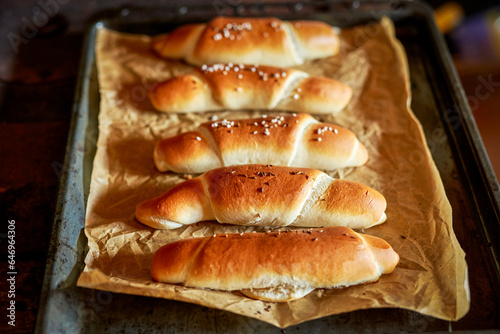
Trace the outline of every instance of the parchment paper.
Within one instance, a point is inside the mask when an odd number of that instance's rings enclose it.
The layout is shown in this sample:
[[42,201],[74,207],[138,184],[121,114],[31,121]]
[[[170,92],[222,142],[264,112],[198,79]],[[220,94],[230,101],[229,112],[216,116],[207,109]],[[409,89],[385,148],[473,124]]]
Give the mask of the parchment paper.
[[410,109],[411,94],[406,56],[400,43],[395,39],[393,23],[386,18],[379,23],[342,30],[342,49],[339,56],[308,62],[299,68],[314,74],[342,80],[354,88],[354,99],[339,116],[323,115],[315,118],[340,125],[353,130],[367,147],[370,158],[365,166],[329,173],[334,177],[359,181],[380,191],[388,201],[387,222],[363,232],[386,239],[400,255],[401,261],[393,273],[384,276],[376,283],[340,289],[318,289],[301,299],[285,303],[270,303],[250,299],[239,293],[197,289],[153,282],[150,277],[151,257],[157,249],[166,243],[184,238],[204,236],[216,233],[252,231],[252,227],[223,226],[216,223],[201,223],[174,230],[156,230],[143,225],[134,219],[135,206],[143,200],[159,195],[190,176],[159,172],[154,167],[152,155],[155,140],[194,128],[214,115],[221,119],[254,117],[263,114],[274,115],[278,113],[253,111],[171,114],[155,112],[146,94],[158,82],[190,71],[191,67],[179,61],[167,61],[157,58],[150,50],[150,36],[130,35],[102,29],[98,33],[96,52],[101,101],[99,117],[99,135],[88,201],[85,231],[90,249],[85,261],[86,266],[78,281],[78,286],[117,292],[180,300],[237,313],[283,327],[324,316],[368,308],[393,307],[412,310],[441,319],[456,320],[465,315],[469,308],[469,291],[465,258],[452,229],[452,212],[436,167],[429,152],[421,126]]

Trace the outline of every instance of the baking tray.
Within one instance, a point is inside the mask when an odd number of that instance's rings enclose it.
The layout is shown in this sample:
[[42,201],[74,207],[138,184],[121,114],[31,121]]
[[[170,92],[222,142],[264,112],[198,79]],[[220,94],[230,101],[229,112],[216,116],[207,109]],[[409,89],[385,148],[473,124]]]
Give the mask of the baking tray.
[[152,34],[168,31],[183,23],[205,21],[217,15],[246,16],[275,16],[284,19],[318,19],[340,27],[365,25],[368,37],[370,33],[370,23],[386,15],[395,22],[397,36],[406,48],[410,70],[412,93],[412,109],[422,124],[430,149],[443,181],[453,211],[454,231],[467,256],[471,294],[471,311],[458,322],[449,322],[401,309],[370,309],[331,316],[307,322],[284,329],[287,333],[304,332],[336,332],[348,333],[377,332],[447,332],[451,331],[482,332],[493,332],[500,329],[500,190],[451,59],[442,37],[436,28],[430,7],[417,1],[348,1],[246,4],[241,1],[218,0],[208,5],[182,5],[157,8],[127,8],[104,12],[90,25],[85,39],[64,166],[56,209],[36,328],[37,333],[88,333],[166,332],[243,333],[247,332],[278,333],[280,329],[258,320],[219,310],[182,302],[114,293],[76,287],[76,281],[84,266],[84,258],[88,250],[84,231],[86,202],[89,190],[93,159],[98,135],[97,118],[99,107],[99,92],[94,47],[97,30],[103,27],[124,32]]

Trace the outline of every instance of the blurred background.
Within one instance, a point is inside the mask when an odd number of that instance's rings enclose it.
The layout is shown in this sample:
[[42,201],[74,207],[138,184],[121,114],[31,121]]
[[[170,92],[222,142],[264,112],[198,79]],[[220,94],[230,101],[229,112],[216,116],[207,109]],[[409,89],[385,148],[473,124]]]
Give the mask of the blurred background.
[[[0,158],[0,215],[5,223],[9,219],[15,219],[19,224],[19,230],[16,236],[18,269],[18,285],[24,289],[16,299],[18,319],[16,328],[6,327],[6,321],[0,322],[0,332],[24,333],[33,331],[36,316],[52,224],[59,181],[61,175],[82,46],[86,26],[95,14],[106,9],[114,9],[133,5],[159,6],[173,2],[166,0],[145,0],[140,3],[124,0],[21,0],[17,1],[0,1]],[[444,35],[497,177],[500,175],[500,9],[498,0],[429,1],[429,5],[434,9],[437,24]],[[1,256],[6,259],[6,226],[0,232]],[[238,5],[243,0],[209,0],[209,3]],[[0,297],[2,309],[6,290],[1,288]],[[5,272],[2,267],[0,271],[0,281],[5,282]],[[388,0],[393,4],[397,4],[399,0]]]
[[436,22],[444,35],[453,58],[455,66],[460,77],[472,111],[497,177],[500,177],[500,2],[491,0],[483,1],[431,1],[427,2],[434,8]]

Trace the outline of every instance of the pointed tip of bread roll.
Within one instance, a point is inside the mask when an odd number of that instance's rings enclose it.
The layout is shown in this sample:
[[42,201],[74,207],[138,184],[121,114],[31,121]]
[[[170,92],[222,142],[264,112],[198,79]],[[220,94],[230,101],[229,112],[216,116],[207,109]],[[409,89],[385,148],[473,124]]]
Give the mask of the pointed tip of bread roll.
[[156,212],[156,208],[158,204],[157,198],[145,201],[144,201],[136,206],[135,216],[138,221],[145,225],[158,229],[171,229],[178,228],[183,226],[183,224],[178,223],[157,215]]
[[[200,248],[207,242],[207,238],[194,238],[189,240],[186,242],[176,242],[164,245],[156,251],[153,257],[151,268],[151,276],[154,281],[174,284],[179,283],[184,283],[189,273],[190,265]],[[175,256],[171,256],[171,254],[175,254]]]
[[289,103],[294,110],[311,110],[315,113],[337,113],[344,109],[351,100],[353,92],[350,86],[340,81],[324,77],[309,77],[302,81],[296,89],[302,92],[299,94],[295,94],[293,99]]
[[156,167],[161,172],[168,171],[172,171],[180,173],[202,173],[208,170],[222,166],[222,163],[218,155],[213,149],[206,137],[200,131],[188,131],[175,136],[163,139],[156,142],[153,155]]
[[203,110],[209,110],[213,109],[215,103],[210,92],[206,87],[206,83],[193,73],[191,74],[173,77],[165,81],[160,83],[153,89],[148,92],[149,98],[155,109],[162,112],[193,112]]
[[162,51],[163,48],[167,38],[168,34],[163,34],[153,37],[151,44],[151,48],[156,54],[161,55]]
[[368,160],[368,152],[366,148],[360,141],[356,139],[356,146],[354,150],[353,149],[353,153],[348,162],[348,166],[361,166],[365,164]]
[[142,223],[149,226],[160,229],[171,229],[198,222],[214,219],[213,213],[210,204],[210,202],[205,193],[203,182],[200,178],[193,178],[174,187],[164,194],[160,196],[144,201],[137,205],[135,215],[138,220]]
[[299,44],[304,58],[313,59],[328,57],[337,55],[340,50],[340,35],[339,37],[340,29],[333,27],[326,23],[318,21],[302,20],[288,22],[290,27],[291,26],[295,39]]
[[171,170],[173,169],[166,163],[167,159],[163,156],[163,153],[160,145],[161,141],[159,141],[155,144],[155,148],[153,152],[153,158],[156,169],[161,172],[165,172]]
[[329,200],[323,201],[318,201],[319,205],[315,207],[323,216],[330,213],[342,212],[342,216],[338,216],[336,223],[350,228],[357,229],[369,228],[382,223],[386,220],[386,216],[385,211],[387,207],[387,202],[384,196],[377,190],[361,183],[343,179],[334,179],[325,191],[323,197]]
[[152,48],[160,57],[174,59],[182,59],[188,56],[193,47],[193,42],[197,40],[205,26],[204,24],[188,24],[179,27],[171,32],[154,37],[151,46]]
[[378,268],[379,268],[381,274],[388,274],[392,272],[395,268],[399,262],[400,258],[398,254],[392,248],[388,242],[380,238],[364,234],[363,233],[362,237],[366,244],[369,248],[373,255]]

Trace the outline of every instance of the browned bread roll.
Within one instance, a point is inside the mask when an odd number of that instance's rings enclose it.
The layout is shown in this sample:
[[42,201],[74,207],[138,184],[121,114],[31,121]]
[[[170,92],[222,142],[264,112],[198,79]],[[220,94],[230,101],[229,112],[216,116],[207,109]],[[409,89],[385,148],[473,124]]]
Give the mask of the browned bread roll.
[[290,115],[249,119],[216,121],[204,123],[194,131],[185,132],[173,137],[160,140],[155,144],[154,155],[155,165],[159,171],[172,171],[182,173],[201,173],[218,167],[245,164],[268,164],[286,166],[305,167],[328,170],[361,165],[367,161],[368,155],[365,147],[356,137],[354,133],[346,129],[336,125],[318,122],[308,114],[290,114]]
[[276,67],[235,64],[217,64],[209,66],[205,65],[196,69],[190,74],[174,77],[155,86],[149,93],[149,98],[157,111],[173,113],[249,109],[271,110],[275,109],[299,112],[320,113],[336,113],[345,108],[352,96],[352,89],[346,84],[336,80],[324,77],[311,77],[305,72],[293,69],[288,69]]
[[313,59],[333,56],[338,53],[340,46],[340,41],[337,29],[325,23],[317,21],[282,21],[276,18],[250,18],[218,17],[206,24],[191,24],[182,26],[170,33],[156,37],[153,42],[153,48],[161,57],[173,59],[181,59],[191,64],[196,65],[234,62],[288,67],[302,64],[307,59]]
[[136,208],[136,218],[145,225],[160,229],[171,229],[202,221],[215,220],[221,223],[256,226],[300,226],[307,227],[330,226],[346,226],[352,228],[366,228],[383,223],[385,219],[386,200],[379,192],[365,185],[351,181],[335,179],[316,169],[262,165],[241,165],[215,169],[177,185],[161,196],[140,203]]
[[316,288],[336,288],[377,281],[381,275],[391,273],[399,262],[399,256],[385,240],[376,237],[359,234],[346,227],[323,228],[263,233],[221,234],[208,237],[186,239],[165,245],[156,252],[152,262],[151,275],[155,281],[174,284],[181,284],[191,287],[233,291],[239,290],[249,297],[269,301],[277,301],[281,302],[300,298]]

